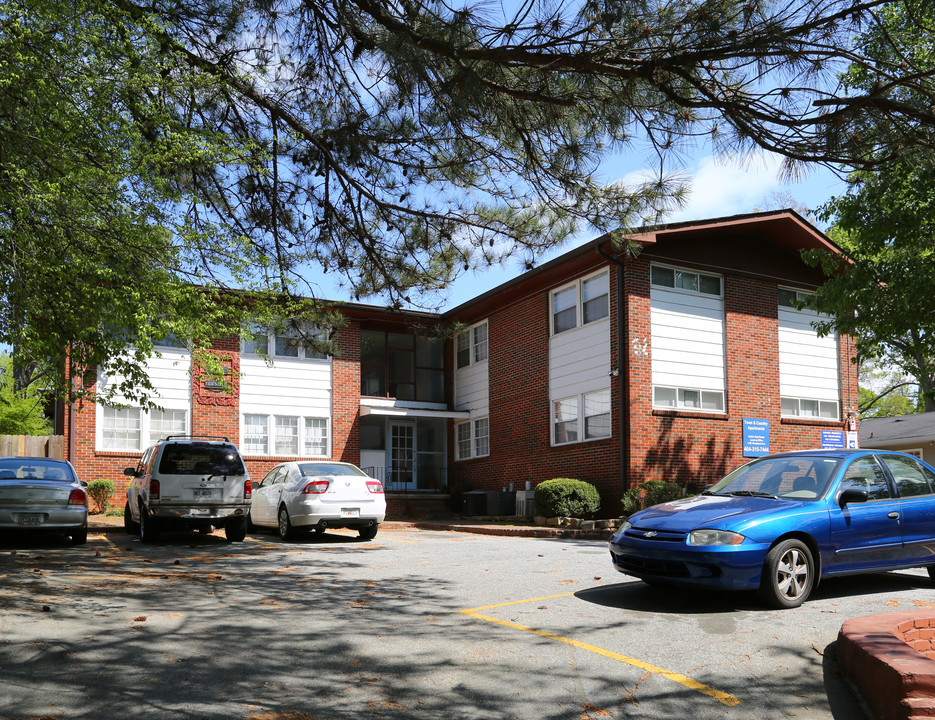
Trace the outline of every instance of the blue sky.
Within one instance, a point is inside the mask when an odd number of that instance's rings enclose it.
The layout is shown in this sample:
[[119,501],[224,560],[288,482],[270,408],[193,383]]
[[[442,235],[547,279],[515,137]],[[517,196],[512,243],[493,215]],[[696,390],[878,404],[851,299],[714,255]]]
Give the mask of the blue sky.
[[[746,159],[716,157],[702,154],[681,172],[691,177],[691,192],[685,206],[666,217],[668,222],[699,220],[788,207],[790,201],[809,210],[815,210],[831,197],[844,192],[844,183],[830,171],[816,166],[796,181],[782,180],[780,170],[781,160],[776,156],[757,155]],[[480,272],[466,272],[450,285],[447,292],[438,296],[441,310],[450,309],[522,274],[523,269],[518,261],[506,261],[503,265]],[[627,164],[625,160],[611,158],[602,169],[606,181],[611,182],[637,176],[644,171]],[[539,265],[579,245],[594,239],[597,233],[585,234],[541,257]],[[329,299],[343,299],[343,293],[318,276],[322,296]],[[362,301],[372,304],[381,304],[378,299],[370,298]]]

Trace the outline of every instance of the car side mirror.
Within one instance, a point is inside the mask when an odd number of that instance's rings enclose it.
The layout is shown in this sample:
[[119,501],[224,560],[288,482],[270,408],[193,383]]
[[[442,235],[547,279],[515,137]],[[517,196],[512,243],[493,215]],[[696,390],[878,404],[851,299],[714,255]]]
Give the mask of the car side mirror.
[[130,477],[138,477],[137,473],[135,468],[131,467],[128,467],[123,469],[123,475]]
[[869,498],[869,493],[865,490],[851,488],[843,491],[839,498],[838,503],[842,509],[849,503],[860,503],[867,502]]

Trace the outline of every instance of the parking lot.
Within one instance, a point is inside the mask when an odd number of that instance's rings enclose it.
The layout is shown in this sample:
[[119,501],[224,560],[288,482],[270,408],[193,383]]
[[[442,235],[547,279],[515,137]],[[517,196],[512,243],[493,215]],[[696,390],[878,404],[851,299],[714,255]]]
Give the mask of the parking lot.
[[862,718],[863,712],[837,671],[833,645],[841,625],[848,617],[935,605],[927,576],[917,572],[870,576],[827,582],[803,608],[784,611],[764,610],[753,596],[656,590],[614,572],[603,541],[511,538],[409,529],[384,529],[369,543],[347,530],[290,542],[260,533],[234,545],[218,534],[166,534],[158,545],[146,545],[116,529],[90,533],[87,546],[73,547],[56,538],[0,538],[0,712],[3,718],[234,718],[248,720],[302,720],[332,718],[800,718]]

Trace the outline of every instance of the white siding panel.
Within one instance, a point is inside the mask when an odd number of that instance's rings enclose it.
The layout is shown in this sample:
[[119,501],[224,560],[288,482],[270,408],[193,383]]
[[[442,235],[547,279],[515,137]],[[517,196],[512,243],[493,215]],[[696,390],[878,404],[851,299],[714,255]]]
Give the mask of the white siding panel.
[[611,370],[610,333],[610,321],[600,321],[555,335],[550,339],[549,354],[549,392],[552,399],[575,396],[579,394],[609,388],[610,384],[609,374]]
[[260,413],[286,415],[291,413],[324,417],[331,417],[332,373],[330,361],[303,361],[278,358],[271,367],[260,357],[241,356],[240,413]]
[[455,398],[455,409],[471,411],[475,415],[481,417],[489,413],[489,387],[488,362],[482,362],[455,370],[454,386]]
[[814,312],[793,310],[781,307],[779,311],[779,352],[780,392],[781,396],[837,401],[839,397],[838,339],[835,331],[824,337],[818,336],[811,323],[822,318]]
[[652,384],[656,385],[694,388],[719,391],[725,391],[725,359],[723,302],[720,298],[688,294],[652,287],[651,296]]
[[[191,399],[190,353],[186,350],[164,349],[160,351],[162,357],[151,356],[146,364],[146,371],[155,390],[154,401],[165,409],[190,409]],[[111,373],[106,371],[99,372],[98,383],[101,390],[118,386],[124,378],[118,373]],[[118,396],[118,400],[126,402],[126,398]]]

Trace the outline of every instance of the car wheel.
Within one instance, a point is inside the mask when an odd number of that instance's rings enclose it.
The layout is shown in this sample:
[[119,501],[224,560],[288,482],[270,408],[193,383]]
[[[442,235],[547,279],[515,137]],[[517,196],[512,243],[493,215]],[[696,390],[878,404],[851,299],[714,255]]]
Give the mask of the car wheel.
[[760,589],[761,598],[770,606],[782,609],[799,607],[810,594],[814,584],[814,564],[811,552],[801,541],[791,539],[779,543],[770,550],[765,560]]
[[141,542],[149,544],[158,541],[161,531],[159,521],[155,518],[148,515],[142,507],[140,510],[140,518],[139,525]]
[[241,517],[233,520],[228,520],[225,526],[225,535],[228,541],[233,542],[239,542],[244,540],[247,530],[247,522],[245,517]]
[[136,534],[139,532],[139,524],[132,519],[132,515],[128,501],[125,505],[123,523],[124,521],[124,528],[127,533]]
[[363,527],[358,529],[359,537],[364,540],[371,540],[375,538],[377,534],[379,525],[375,523],[372,525],[367,527]]
[[70,537],[72,545],[82,545],[86,543],[87,539],[87,527],[83,527],[83,528],[75,532],[71,533]]
[[281,539],[286,540],[292,539],[294,536],[294,531],[285,505],[281,505],[279,510],[278,517],[278,532]]

